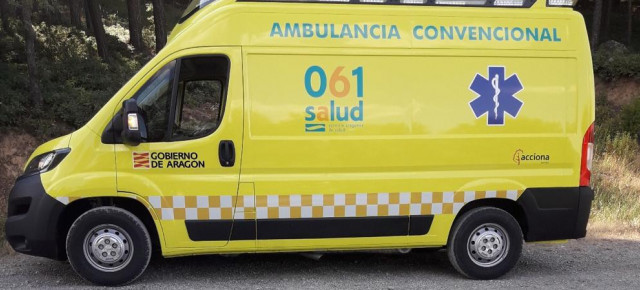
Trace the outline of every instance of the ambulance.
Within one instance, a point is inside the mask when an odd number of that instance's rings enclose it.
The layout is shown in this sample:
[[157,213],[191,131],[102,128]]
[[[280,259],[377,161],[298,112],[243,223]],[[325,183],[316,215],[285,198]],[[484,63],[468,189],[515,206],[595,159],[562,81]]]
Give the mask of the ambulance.
[[35,150],[10,194],[5,236],[16,252],[67,261],[80,276],[97,285],[129,284],[143,273],[153,253],[168,257],[193,255],[284,252],[376,251],[382,249],[444,249],[456,270],[471,279],[496,279],[512,269],[520,257],[523,243],[584,238],[594,192],[590,188],[591,163],[593,158],[594,87],[591,58],[583,16],[572,10],[570,0],[193,0],[173,31],[166,47],[125,84],[87,124],[71,134],[47,142]]

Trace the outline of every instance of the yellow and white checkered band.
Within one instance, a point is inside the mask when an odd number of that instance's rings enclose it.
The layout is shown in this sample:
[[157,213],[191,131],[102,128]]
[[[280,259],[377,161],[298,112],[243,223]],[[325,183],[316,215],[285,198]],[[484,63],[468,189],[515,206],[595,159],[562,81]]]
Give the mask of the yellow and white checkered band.
[[83,197],[56,197],[56,200],[64,204],[65,205],[67,205],[72,202],[82,198]]
[[507,190],[505,191],[425,192],[373,193],[333,194],[307,194],[248,196],[151,196],[146,198],[158,217],[162,220],[218,220],[241,219],[325,218],[334,217],[359,217],[455,214],[467,203],[475,200],[487,198],[499,198],[517,200],[523,192],[518,190]]

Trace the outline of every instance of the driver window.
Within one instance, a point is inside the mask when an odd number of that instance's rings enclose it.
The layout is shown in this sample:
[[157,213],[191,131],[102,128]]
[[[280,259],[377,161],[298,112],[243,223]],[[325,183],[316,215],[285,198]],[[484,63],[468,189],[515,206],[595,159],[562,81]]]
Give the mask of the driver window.
[[[140,124],[143,143],[156,142],[166,142],[187,140],[205,137],[215,131],[219,126],[223,116],[229,69],[229,59],[223,56],[212,56],[208,57],[191,57],[171,62],[154,74],[146,84],[142,86],[133,97],[137,102],[143,120]],[[109,124],[103,133],[102,140],[104,144],[122,144],[121,135],[122,108]]]
[[208,135],[215,131],[218,127],[222,118],[225,90],[224,86],[227,82],[228,72],[228,60],[223,57],[195,57],[181,60],[180,73],[178,87],[178,93],[176,101],[175,117],[173,121],[172,136],[171,140],[176,141],[200,138]]

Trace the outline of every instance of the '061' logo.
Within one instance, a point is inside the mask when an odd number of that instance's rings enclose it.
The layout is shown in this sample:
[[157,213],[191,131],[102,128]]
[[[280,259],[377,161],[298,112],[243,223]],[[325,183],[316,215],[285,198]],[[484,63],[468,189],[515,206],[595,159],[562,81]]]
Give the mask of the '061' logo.
[[364,123],[364,67],[358,67],[351,71],[351,78],[345,71],[345,66],[340,66],[328,71],[332,71],[329,78],[325,68],[318,66],[311,66],[306,70],[304,78],[305,89],[308,96],[311,97],[309,105],[305,107],[305,132],[310,133],[322,133],[326,132],[337,133],[344,133],[353,129],[362,128]]

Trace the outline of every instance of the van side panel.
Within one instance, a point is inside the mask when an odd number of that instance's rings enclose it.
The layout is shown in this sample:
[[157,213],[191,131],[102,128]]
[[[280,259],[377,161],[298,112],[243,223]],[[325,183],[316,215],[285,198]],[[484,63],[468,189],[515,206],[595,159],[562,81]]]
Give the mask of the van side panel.
[[[336,206],[336,201],[355,196],[355,217],[409,216],[434,216],[433,226],[426,235],[390,238],[354,239],[339,242],[326,239],[314,242],[258,240],[259,247],[300,247],[306,245],[329,247],[346,242],[356,245],[397,245],[414,242],[426,245],[444,245],[454,216],[464,204],[477,199],[495,197],[516,200],[526,188],[578,187],[581,133],[578,127],[577,60],[573,54],[556,52],[495,52],[459,50],[411,50],[246,48],[245,55],[246,120],[242,180],[255,183],[257,212],[261,210],[260,199],[276,199],[280,201],[274,210],[290,212],[296,206],[286,202],[292,196],[313,199],[321,195],[323,201],[310,205],[312,218],[349,217],[348,204]],[[490,70],[504,72],[505,79],[517,80],[523,87],[511,96],[523,104],[512,116],[506,111],[502,125],[489,124],[491,111],[477,117],[472,102],[480,96],[490,101],[495,91],[488,76]],[[358,83],[358,68],[362,71],[362,87]],[[368,197],[361,205],[356,199],[359,195]],[[345,89],[344,81],[349,83],[349,93],[343,96]],[[276,213],[264,217],[270,219],[282,217]],[[322,107],[326,107],[327,120],[323,120]],[[321,71],[326,75],[327,88],[323,89],[324,80]],[[401,199],[403,195],[410,197],[405,204]],[[504,98],[503,106],[509,106],[509,99]],[[268,204],[263,204],[266,211],[272,210]]]

